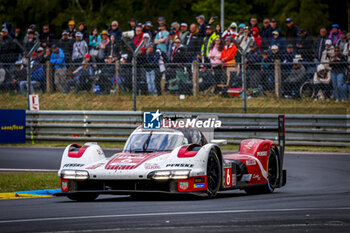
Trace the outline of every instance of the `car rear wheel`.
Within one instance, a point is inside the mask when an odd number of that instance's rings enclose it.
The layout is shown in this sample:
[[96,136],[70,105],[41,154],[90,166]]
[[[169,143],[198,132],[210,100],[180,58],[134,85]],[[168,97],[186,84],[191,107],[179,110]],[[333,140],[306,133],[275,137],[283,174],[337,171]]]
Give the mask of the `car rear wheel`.
[[278,185],[279,175],[280,174],[279,169],[279,159],[277,149],[276,147],[272,147],[269,152],[268,163],[267,180],[267,184],[264,185],[264,186],[248,188],[244,190],[249,194],[257,194],[268,193],[272,193],[277,186]]
[[72,200],[76,201],[85,202],[94,201],[99,195],[100,194],[90,193],[75,193],[71,194],[68,194],[67,197]]
[[211,150],[208,157],[207,170],[207,191],[209,198],[212,198],[216,196],[220,188],[221,182],[221,165],[217,154],[215,150],[213,150],[215,149]]

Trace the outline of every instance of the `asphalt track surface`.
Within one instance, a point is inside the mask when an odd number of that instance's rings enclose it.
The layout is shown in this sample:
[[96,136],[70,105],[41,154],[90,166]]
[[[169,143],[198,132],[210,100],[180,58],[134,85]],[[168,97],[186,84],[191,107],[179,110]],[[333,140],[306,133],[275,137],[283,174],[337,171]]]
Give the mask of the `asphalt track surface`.
[[[350,155],[325,153],[320,154],[300,153],[286,153],[284,167],[288,170],[287,185],[271,194],[257,195],[247,195],[242,191],[221,192],[215,199],[201,199],[193,196],[173,195],[134,198],[127,196],[101,196],[94,202],[74,202],[62,197],[7,200],[0,200],[0,232],[151,232],[318,232],[350,232]],[[63,149],[54,149],[0,148],[0,168],[15,168],[58,169]],[[106,155],[114,154],[115,150],[107,150]]]

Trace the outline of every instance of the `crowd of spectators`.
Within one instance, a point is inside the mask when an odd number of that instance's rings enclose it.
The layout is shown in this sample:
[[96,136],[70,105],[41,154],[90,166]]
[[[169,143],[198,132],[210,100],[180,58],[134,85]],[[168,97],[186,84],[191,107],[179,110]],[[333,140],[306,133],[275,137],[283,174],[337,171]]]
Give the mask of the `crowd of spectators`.
[[[89,31],[83,22],[76,24],[74,20],[68,21],[67,28],[58,36],[51,32],[49,25],[44,25],[40,33],[34,24],[28,27],[23,36],[19,27],[13,28],[11,23],[3,23],[0,35],[0,90],[24,93],[28,87],[26,66],[30,66],[32,79],[30,88],[45,91],[46,81],[45,64],[50,63],[53,68],[54,91],[68,93],[72,88],[77,93],[83,90],[94,90],[98,93],[109,94],[115,85],[125,91],[132,90],[131,63],[135,49],[141,46],[137,58],[137,76],[138,91],[149,95],[159,95],[165,92],[175,93],[182,92],[191,92],[192,84],[190,77],[191,73],[191,63],[197,60],[200,64],[200,81],[199,90],[225,94],[229,88],[241,86],[242,52],[246,53],[245,59],[248,87],[255,91],[261,92],[274,90],[274,61],[281,60],[283,75],[282,82],[283,96],[297,96],[300,85],[308,76],[310,72],[316,92],[315,99],[332,98],[339,102],[348,99],[350,95],[349,65],[350,59],[350,33],[340,29],[339,25],[333,24],[329,33],[326,28],[321,28],[319,37],[315,39],[309,35],[307,31],[295,25],[292,18],[285,18],[286,31],[283,35],[275,18],[263,18],[261,27],[257,17],[252,17],[248,24],[232,22],[227,29],[221,29],[220,25],[215,23],[217,18],[213,17],[208,20],[202,14],[195,18],[197,23],[173,22],[169,25],[164,17],[159,17],[155,27],[150,20],[142,23],[134,19],[129,20],[129,29],[124,32],[120,29],[118,21],[112,21],[109,27],[99,32],[99,28],[93,28]],[[25,58],[37,41],[41,45],[32,55],[30,65]],[[120,68],[117,77],[114,61],[120,61]]]

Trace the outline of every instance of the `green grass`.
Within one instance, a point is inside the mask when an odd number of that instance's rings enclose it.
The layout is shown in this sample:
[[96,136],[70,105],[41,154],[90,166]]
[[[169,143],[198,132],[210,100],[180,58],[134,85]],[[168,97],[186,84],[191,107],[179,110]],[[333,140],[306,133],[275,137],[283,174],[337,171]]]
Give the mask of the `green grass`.
[[[160,96],[137,96],[137,110],[152,109],[159,109],[163,111],[205,112],[215,112],[238,113],[242,113],[242,100],[240,97],[232,98],[227,98],[220,96],[206,96],[202,95],[196,96],[186,96],[185,100],[180,100],[178,96],[170,95],[164,95]],[[39,94],[40,110],[132,110],[132,99],[130,93],[124,93],[112,95],[95,95],[84,92],[79,94],[70,94],[66,95],[55,93],[51,93]],[[336,103],[332,100],[328,102],[315,102],[311,99],[302,101],[293,99],[286,99],[276,98],[271,94],[265,97],[251,98],[247,100],[247,113],[276,113],[291,114],[295,113],[302,114],[348,114],[350,109],[349,102],[342,102]],[[26,96],[6,93],[0,93],[0,108],[19,109],[26,109],[27,105]]]
[[60,180],[56,173],[0,173],[0,192],[7,192],[22,191],[33,190],[52,189],[56,189],[60,188]]

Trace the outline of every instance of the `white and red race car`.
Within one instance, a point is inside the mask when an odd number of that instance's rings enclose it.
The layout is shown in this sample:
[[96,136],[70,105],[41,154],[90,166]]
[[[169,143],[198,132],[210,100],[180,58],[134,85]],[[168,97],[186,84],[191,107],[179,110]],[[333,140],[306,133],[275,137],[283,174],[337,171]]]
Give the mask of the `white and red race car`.
[[122,152],[118,153],[107,159],[102,149],[95,143],[87,143],[82,146],[75,144],[68,145],[64,151],[58,175],[61,179],[61,193],[57,193],[56,196],[66,196],[72,200],[89,201],[96,199],[100,194],[127,194],[157,192],[176,193],[191,193],[211,197],[215,197],[219,191],[238,189],[244,190],[248,193],[272,193],[274,189],[284,186],[286,182],[286,170],[283,170],[284,147],[285,143],[284,116],[280,115],[278,119],[278,127],[223,127],[214,129],[218,131],[233,131],[237,132],[244,131],[272,131],[278,133],[278,145],[271,140],[253,139],[247,139],[242,141],[238,152],[224,154],[219,146],[225,144],[225,140],[212,140],[208,142],[202,131],[196,128],[171,128],[147,129],[140,126],[129,137]]

